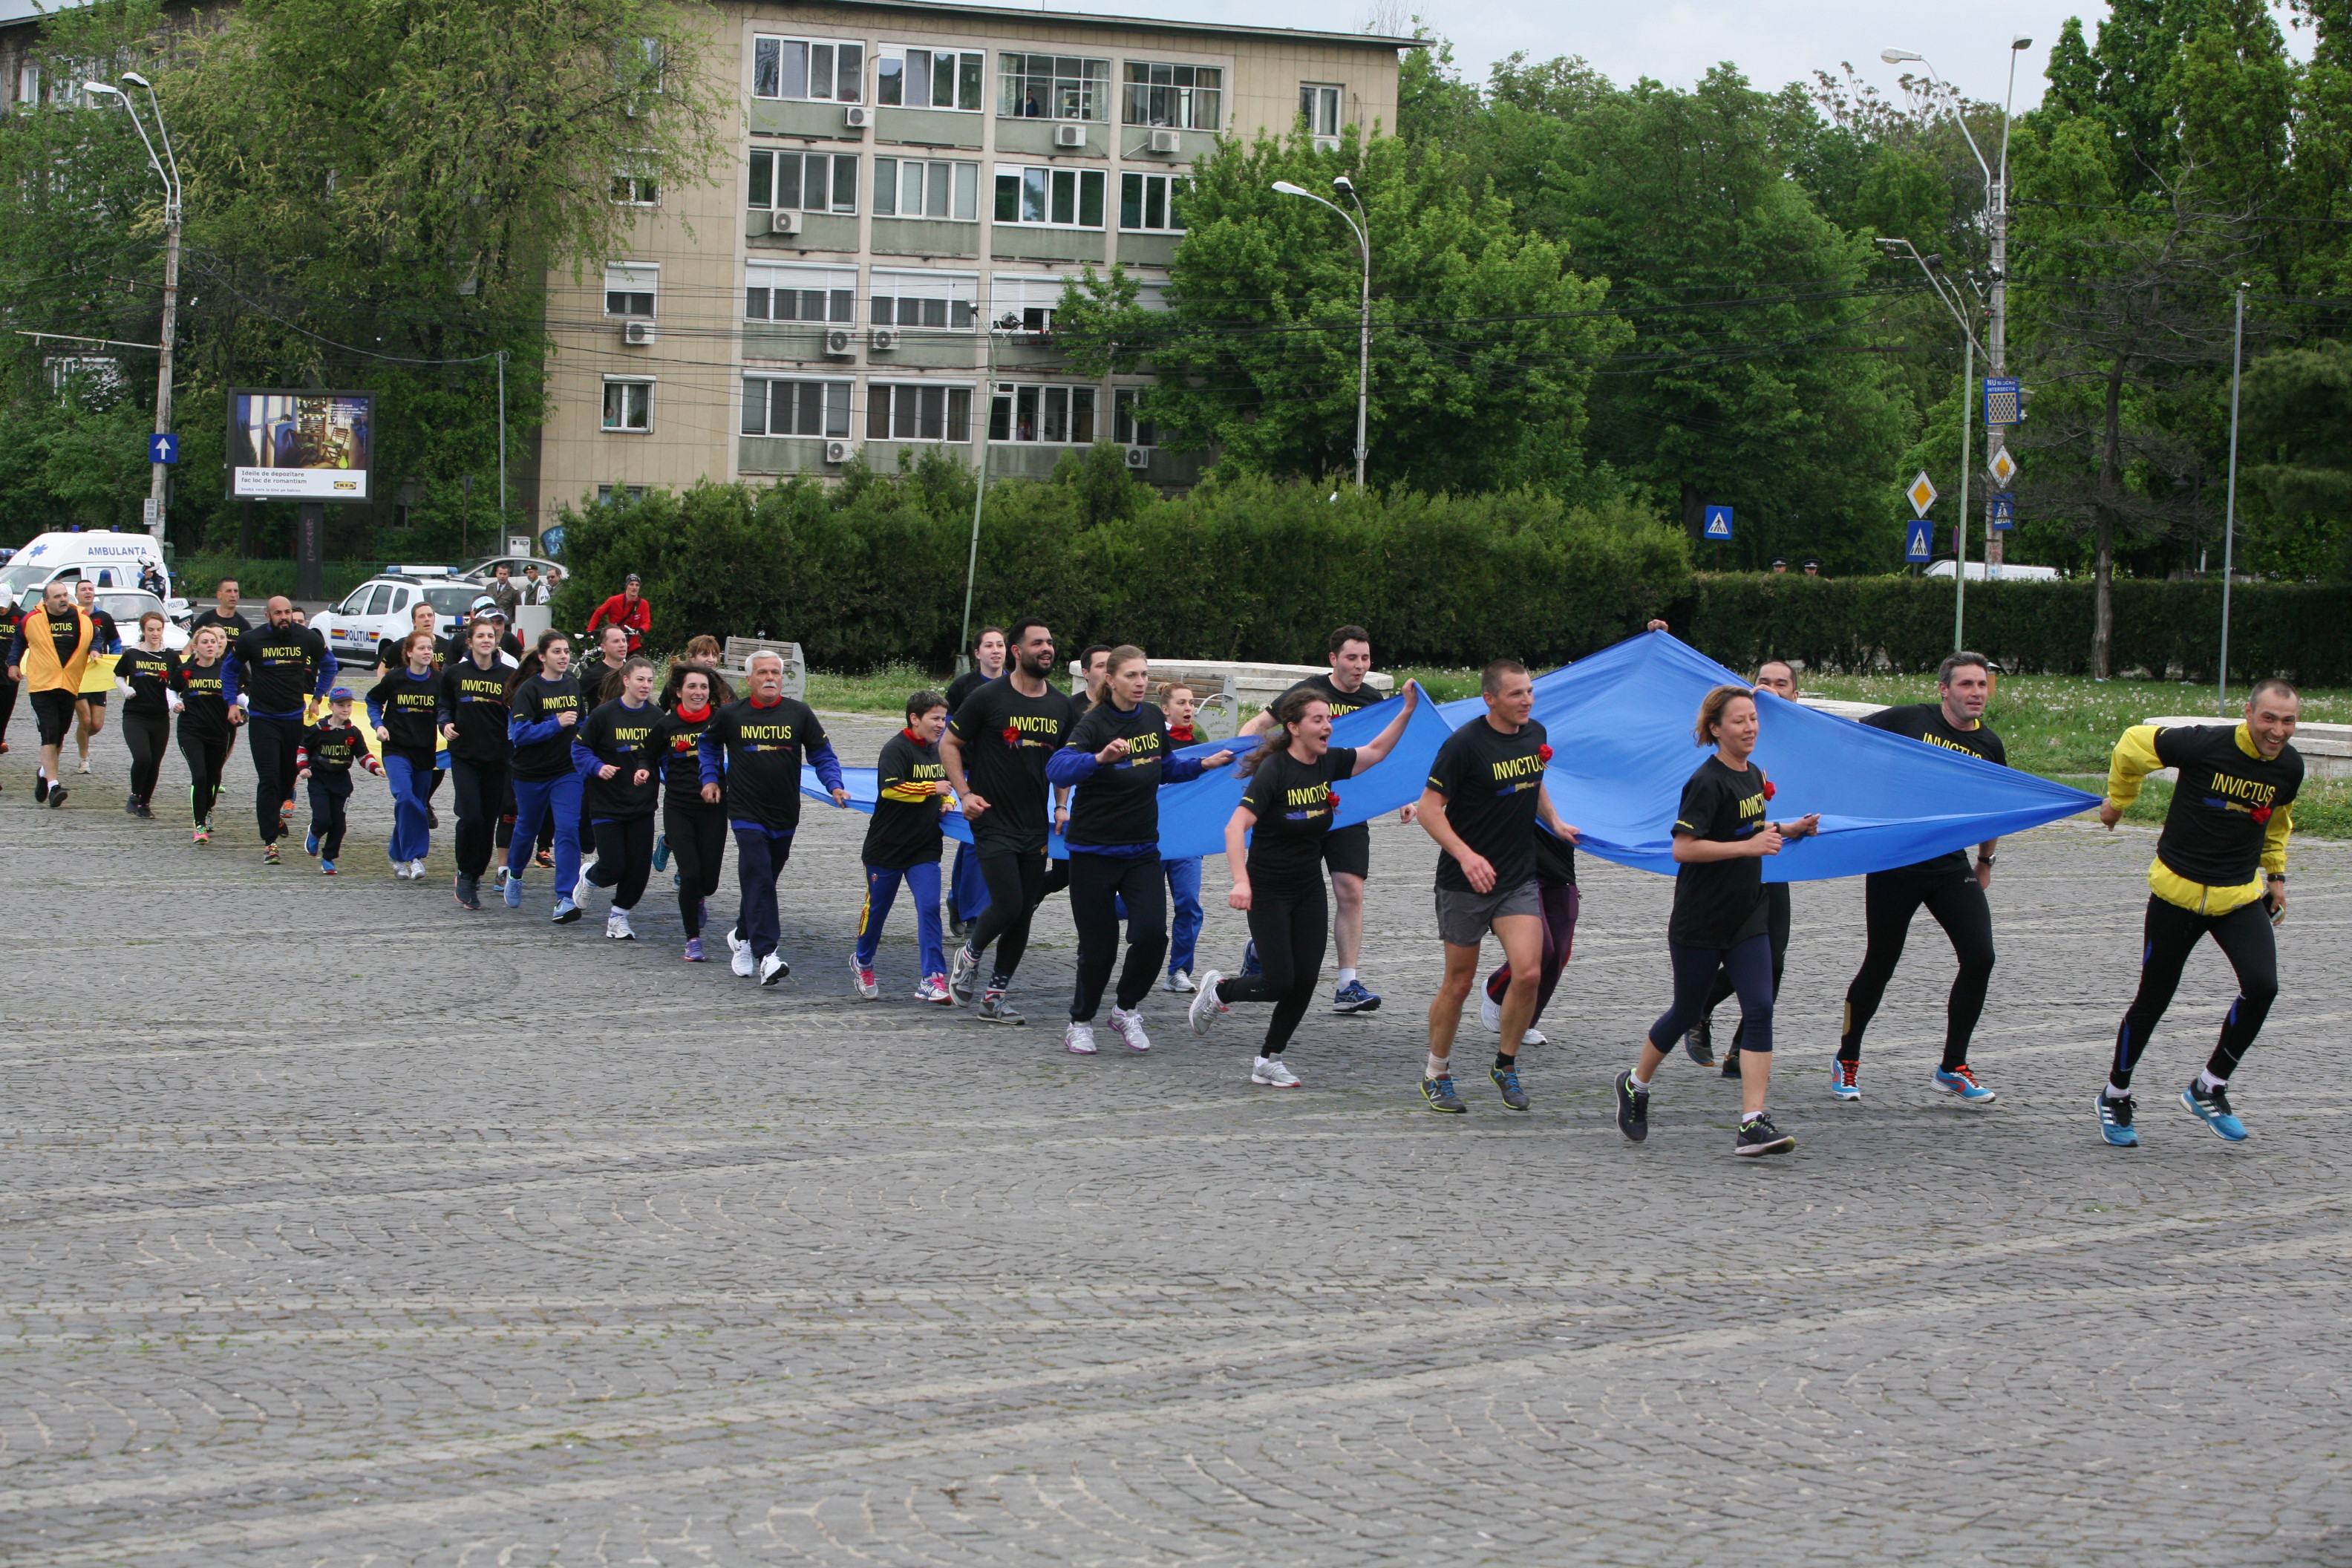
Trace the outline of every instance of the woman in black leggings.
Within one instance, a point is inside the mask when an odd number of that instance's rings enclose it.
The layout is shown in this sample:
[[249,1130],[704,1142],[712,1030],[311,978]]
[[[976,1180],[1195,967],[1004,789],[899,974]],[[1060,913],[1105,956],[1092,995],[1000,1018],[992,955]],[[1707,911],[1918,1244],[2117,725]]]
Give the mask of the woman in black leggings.
[[223,689],[226,635],[219,626],[207,626],[195,632],[186,655],[171,676],[170,689],[178,701],[177,743],[190,772],[194,844],[210,844],[209,814],[220,793],[222,775],[234,737]]
[[141,817],[152,816],[152,797],[170,740],[169,680],[179,664],[176,657],[163,647],[164,616],[152,609],[140,617],[138,643],[127,647],[117,661],[116,675],[131,691],[123,710],[123,734],[132,758],[131,787],[125,805],[125,813]]
[[670,682],[674,693],[655,734],[655,750],[663,775],[663,834],[677,868],[678,907],[687,939],[683,956],[686,962],[704,962],[701,933],[707,921],[707,901],[719,886],[730,831],[722,785],[700,784],[698,745],[720,702],[733,700],[724,680],[700,664],[674,668]]
[[1281,1059],[1285,1048],[1317,993],[1329,927],[1323,867],[1323,842],[1340,809],[1340,795],[1330,787],[1382,761],[1397,742],[1419,700],[1418,684],[1408,683],[1401,709],[1376,738],[1360,748],[1332,748],[1330,705],[1308,687],[1295,688],[1276,705],[1277,725],[1237,767],[1248,782],[1225,830],[1227,860],[1234,879],[1228,904],[1245,912],[1261,968],[1256,975],[1226,979],[1212,969],[1202,977],[1189,1013],[1193,1030],[1201,1034],[1235,1001],[1274,1004],[1265,1038],[1255,1061],[1250,1081],[1265,1087],[1298,1087],[1301,1081]]
[[619,695],[597,707],[575,732],[572,753],[583,779],[583,814],[596,836],[597,858],[583,876],[590,885],[614,889],[604,932],[609,940],[636,940],[628,918],[642,894],[650,875],[655,832],[654,811],[659,789],[653,737],[661,714],[652,702],[656,676],[651,660],[633,656],[618,671]]

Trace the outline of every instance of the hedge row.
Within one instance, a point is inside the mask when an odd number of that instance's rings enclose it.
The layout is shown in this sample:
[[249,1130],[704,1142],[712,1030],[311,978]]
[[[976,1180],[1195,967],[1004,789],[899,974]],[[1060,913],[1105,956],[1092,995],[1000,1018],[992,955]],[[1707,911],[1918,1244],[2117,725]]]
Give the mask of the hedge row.
[[[272,595],[294,596],[299,563],[289,560],[188,556],[177,559],[172,566],[175,591],[193,601],[210,599],[218,582],[226,577],[237,580],[242,599],[258,604]],[[323,563],[322,593],[329,601],[339,602],[354,587],[381,570],[380,563],[331,560]]]

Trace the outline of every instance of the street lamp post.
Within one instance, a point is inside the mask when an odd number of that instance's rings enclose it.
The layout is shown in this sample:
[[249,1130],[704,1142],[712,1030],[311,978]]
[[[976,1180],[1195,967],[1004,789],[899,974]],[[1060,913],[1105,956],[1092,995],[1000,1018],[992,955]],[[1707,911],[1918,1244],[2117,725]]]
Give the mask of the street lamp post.
[[[131,117],[165,193],[165,255],[157,393],[155,401],[154,434],[168,434],[172,427],[173,360],[183,211],[183,188],[175,156],[152,82],[136,71],[125,71],[121,79],[146,90],[163,149],[160,158],[131,97],[116,86],[93,80],[85,83],[85,91],[120,100]],[[151,461],[151,528],[159,542],[166,537],[168,464]]]
[[1369,217],[1351,182],[1346,175],[1335,176],[1333,185],[1355,205],[1357,216],[1328,200],[1286,181],[1276,181],[1271,188],[1279,194],[1303,197],[1328,207],[1343,218],[1358,241],[1361,258],[1361,284],[1360,297],[1360,350],[1359,389],[1354,454],[1356,485],[1361,489],[1366,480],[1370,328],[1370,285],[1371,274],[1371,251],[1368,233]]
[[1917,264],[1962,331],[1965,340],[1963,384],[1960,404],[1962,443],[1958,513],[1961,520],[1956,529],[1954,652],[1961,651],[1964,641],[1965,568],[1967,563],[1966,524],[1971,468],[1971,441],[1973,427],[1973,367],[1979,344],[1967,319],[1958,288],[1939,278],[1940,257],[1923,257],[1907,238],[1880,237],[1874,242],[1890,252],[1907,253]]

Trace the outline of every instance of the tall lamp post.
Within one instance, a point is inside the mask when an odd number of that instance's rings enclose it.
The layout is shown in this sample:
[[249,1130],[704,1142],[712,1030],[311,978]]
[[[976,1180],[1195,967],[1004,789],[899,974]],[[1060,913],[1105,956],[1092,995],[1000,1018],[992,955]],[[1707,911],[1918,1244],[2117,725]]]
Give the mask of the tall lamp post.
[[[172,430],[173,354],[183,212],[183,189],[175,155],[151,81],[137,71],[125,71],[121,79],[146,90],[163,147],[161,158],[129,94],[115,86],[93,80],[84,83],[86,92],[119,100],[129,113],[165,192],[165,258],[154,432],[162,436]],[[166,537],[168,464],[151,462],[151,529],[160,542]]]
[[1908,254],[1917,264],[1962,331],[1966,342],[1961,405],[1962,445],[1958,511],[1961,521],[1957,526],[1955,573],[1956,588],[1954,652],[1961,651],[1964,640],[1965,569],[1967,563],[1966,531],[1969,489],[1971,475],[1971,444],[1974,413],[1972,405],[1975,354],[1979,346],[1964,311],[1964,300],[1958,288],[1938,276],[1941,257],[1923,257],[1907,238],[1879,237],[1874,242],[1891,253]]
[[1368,234],[1369,218],[1350,180],[1343,174],[1333,179],[1333,187],[1346,196],[1356,209],[1355,216],[1334,203],[1286,181],[1276,181],[1271,188],[1278,194],[1303,197],[1327,206],[1342,217],[1358,241],[1361,258],[1361,288],[1360,297],[1360,363],[1355,447],[1355,483],[1361,489],[1366,479],[1370,327],[1370,284],[1371,273],[1371,252]]

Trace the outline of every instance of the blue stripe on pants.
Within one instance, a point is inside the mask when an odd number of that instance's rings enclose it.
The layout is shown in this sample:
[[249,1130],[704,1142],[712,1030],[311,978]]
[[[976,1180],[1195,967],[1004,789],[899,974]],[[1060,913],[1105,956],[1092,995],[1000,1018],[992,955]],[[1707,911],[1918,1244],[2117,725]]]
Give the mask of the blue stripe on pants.
[[517,821],[506,861],[510,873],[519,878],[531,858],[541,822],[551,817],[555,866],[554,889],[559,897],[572,898],[576,891],[581,855],[578,826],[583,784],[577,773],[567,773],[552,780],[512,780],[517,804]]
[[424,858],[429,851],[429,818],[425,795],[435,770],[416,765],[409,758],[387,749],[380,758],[394,803],[394,822],[388,847],[388,857],[395,865]]
[[860,968],[872,968],[877,952],[882,931],[891,910],[900,881],[904,880],[915,906],[921,967],[919,978],[946,973],[940,914],[940,866],[931,860],[900,870],[866,867],[866,900],[855,952]]
[[791,831],[774,832],[753,823],[731,822],[737,847],[740,900],[736,931],[748,943],[756,961],[775,952],[780,942],[780,918],[774,883],[790,856],[793,836]]

